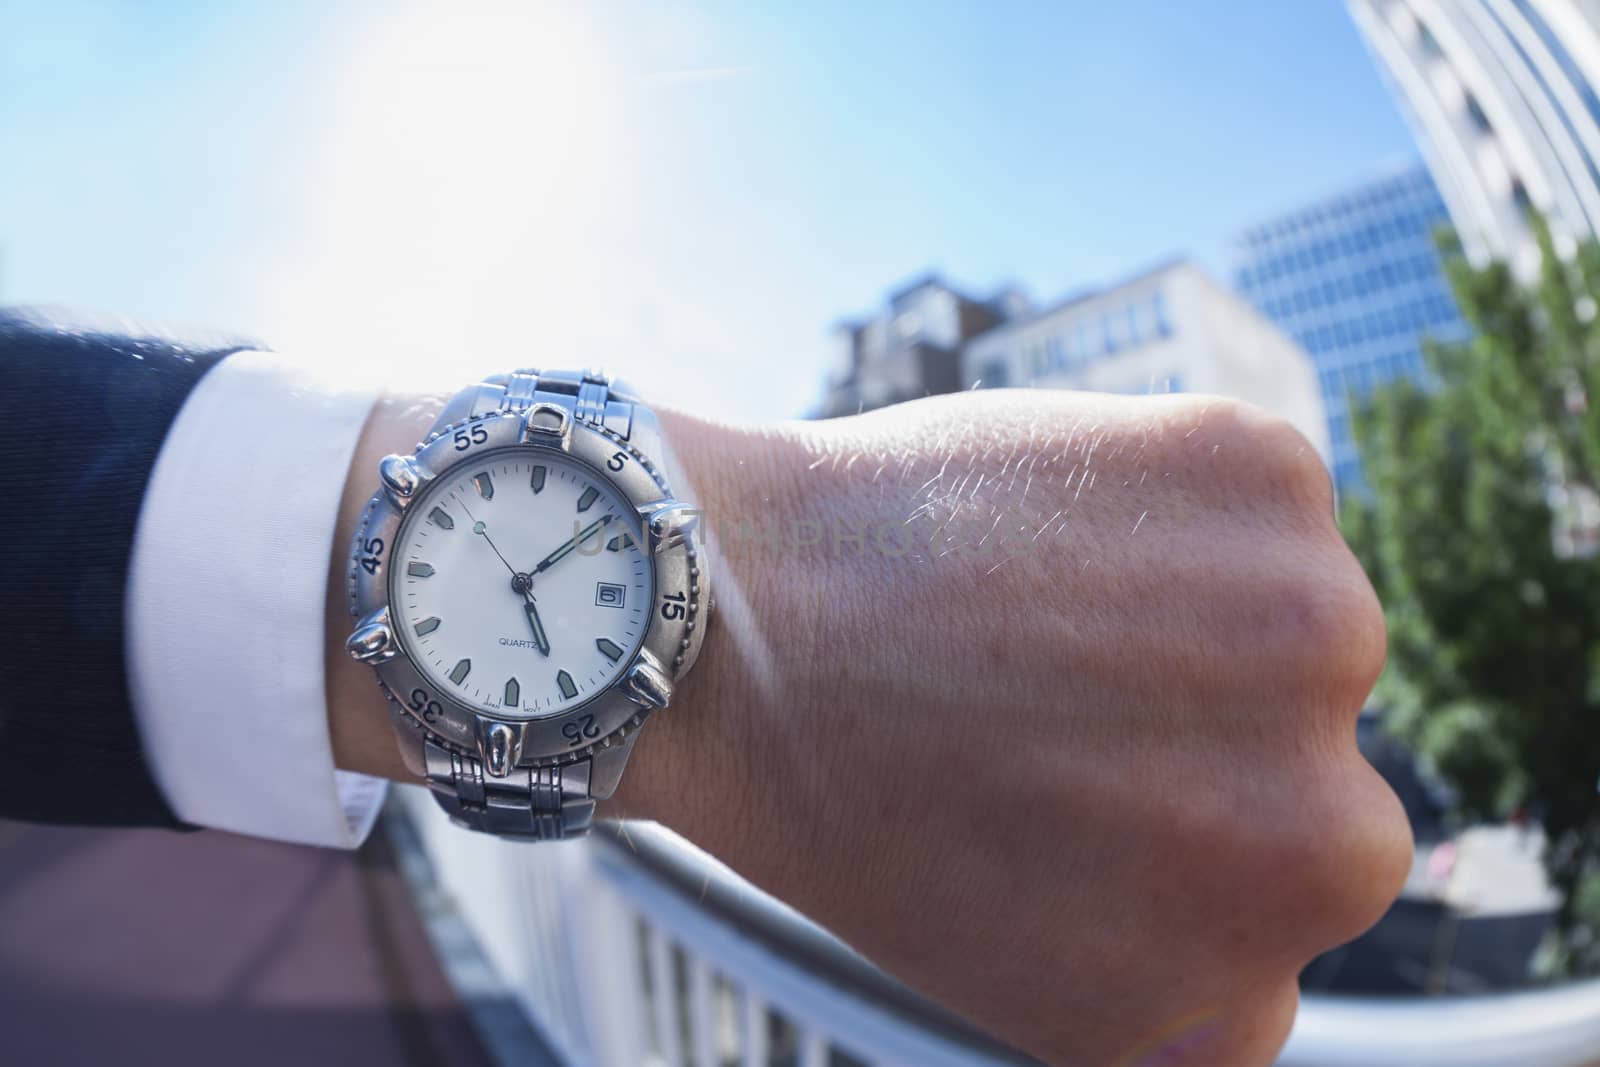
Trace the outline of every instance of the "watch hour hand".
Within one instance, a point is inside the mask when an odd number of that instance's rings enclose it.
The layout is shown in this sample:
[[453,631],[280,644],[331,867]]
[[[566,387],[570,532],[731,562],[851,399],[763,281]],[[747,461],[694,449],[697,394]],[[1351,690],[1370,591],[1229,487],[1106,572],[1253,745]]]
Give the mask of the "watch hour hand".
[[550,646],[547,635],[539,615],[533,596],[530,592],[526,598],[524,607],[525,613],[532,630],[533,638],[536,648],[547,658],[550,654]]

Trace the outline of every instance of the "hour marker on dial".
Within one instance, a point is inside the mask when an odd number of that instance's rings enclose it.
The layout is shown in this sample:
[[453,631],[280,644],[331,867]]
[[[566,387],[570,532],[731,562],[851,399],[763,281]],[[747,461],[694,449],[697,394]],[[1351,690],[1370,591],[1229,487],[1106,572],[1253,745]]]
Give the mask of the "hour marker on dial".
[[504,704],[508,707],[520,707],[520,684],[516,678],[512,677],[506,682],[504,690]]
[[469,673],[471,669],[471,660],[468,658],[462,658],[455,666],[450,673],[449,677],[452,682],[458,685],[462,683]]
[[624,547],[631,544],[631,539],[625,534],[611,538],[606,545],[607,551],[614,552],[618,552]]
[[614,663],[621,658],[623,650],[615,643],[609,639],[604,637],[596,639],[596,645],[599,650],[604,655]]
[[590,485],[582,494],[577,503],[577,511],[581,513],[588,510],[599,497],[599,490]]
[[413,629],[417,636],[425,636],[432,633],[439,628],[441,621],[438,617],[430,617],[418,622]]
[[494,495],[494,488],[491,476],[488,470],[475,475],[473,481],[481,497],[485,500],[491,500]]
[[537,494],[541,492],[545,485],[547,470],[544,465],[534,465],[531,472],[530,485],[533,493]]
[[436,572],[433,566],[424,562],[414,561],[408,564],[407,570],[408,576],[419,578],[425,578],[430,577]]
[[557,684],[564,698],[570,699],[576,696],[578,691],[573,679],[567,671],[562,670],[557,673]]
[[454,521],[452,517],[441,508],[436,506],[430,511],[429,516],[430,520],[436,525],[443,529],[448,530],[453,529],[454,525]]

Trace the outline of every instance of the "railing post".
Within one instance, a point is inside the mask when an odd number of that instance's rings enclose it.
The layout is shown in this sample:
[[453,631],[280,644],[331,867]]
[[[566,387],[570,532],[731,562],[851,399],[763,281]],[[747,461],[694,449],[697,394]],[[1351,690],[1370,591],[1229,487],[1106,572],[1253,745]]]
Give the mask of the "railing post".
[[574,864],[564,893],[572,928],[570,940],[574,943],[573,976],[579,1003],[579,1015],[594,1067],[609,1067],[614,1064],[647,1064],[646,1036],[649,1020],[637,940],[638,918],[615,889],[595,873],[591,849],[581,851],[582,863]]
[[743,1067],[768,1067],[768,1034],[766,1022],[767,1007],[763,999],[748,986],[742,986],[739,992],[741,1011],[740,1023],[743,1054]]
[[650,970],[657,1034],[660,1041],[663,1059],[669,1067],[685,1067],[679,1024],[680,1017],[679,996],[672,965],[672,946],[659,926],[653,923],[647,923],[647,952]]

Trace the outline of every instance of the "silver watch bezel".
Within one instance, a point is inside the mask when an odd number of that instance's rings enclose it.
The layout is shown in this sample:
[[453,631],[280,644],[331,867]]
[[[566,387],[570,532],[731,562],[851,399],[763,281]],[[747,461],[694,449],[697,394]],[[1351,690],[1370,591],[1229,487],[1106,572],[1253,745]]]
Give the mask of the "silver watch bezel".
[[[691,669],[704,637],[709,585],[702,547],[695,543],[696,509],[674,497],[655,460],[605,426],[569,418],[553,433],[538,406],[525,413],[504,411],[472,416],[438,428],[407,457],[416,482],[408,494],[395,492],[392,474],[370,500],[351,546],[348,580],[352,617],[388,628],[388,645],[375,657],[362,657],[373,666],[386,695],[427,737],[452,750],[481,757],[491,728],[510,727],[517,766],[543,766],[578,761],[621,742],[670,698],[670,684]],[[558,451],[610,484],[636,511],[655,565],[653,600],[644,639],[610,686],[568,711],[542,718],[501,718],[469,706],[435,687],[411,660],[388,618],[390,557],[409,505],[427,484],[486,453],[505,450]],[[683,593],[681,618],[671,618],[663,611],[664,595]],[[574,745],[563,729],[574,722],[583,735]],[[667,692],[661,692],[660,679],[668,680]]]

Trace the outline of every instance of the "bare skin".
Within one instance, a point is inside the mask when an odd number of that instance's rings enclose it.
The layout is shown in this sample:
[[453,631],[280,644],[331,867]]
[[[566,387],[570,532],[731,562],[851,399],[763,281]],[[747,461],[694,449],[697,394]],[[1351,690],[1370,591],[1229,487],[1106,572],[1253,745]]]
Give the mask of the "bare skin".
[[[1295,975],[1311,957],[1372,925],[1398,893],[1411,859],[1410,831],[1396,799],[1355,748],[1354,721],[1385,658],[1385,634],[1378,602],[1334,525],[1327,474],[1309,444],[1283,422],[1231,401],[1199,397],[1122,399],[1071,393],[999,391],[928,400],[853,419],[746,430],[663,412],[667,436],[718,538],[717,609],[699,665],[646,731],[608,815],[658,819],[839,934],[889,971],[1049,1064],[1267,1064],[1284,1041],[1297,1003]],[[344,497],[329,600],[328,681],[335,754],[341,766],[405,779],[370,671],[344,656],[343,552],[382,453],[410,450],[432,420],[439,398],[397,398],[378,406],[365,431]]]

